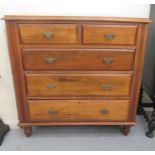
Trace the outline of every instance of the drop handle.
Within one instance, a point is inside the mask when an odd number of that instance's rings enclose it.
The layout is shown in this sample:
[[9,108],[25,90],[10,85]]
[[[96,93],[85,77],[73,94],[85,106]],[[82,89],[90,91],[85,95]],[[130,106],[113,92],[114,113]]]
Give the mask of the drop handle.
[[60,112],[58,110],[54,110],[50,109],[49,111],[48,109],[48,114],[51,115],[56,115]]
[[106,115],[110,113],[111,112],[107,109],[101,109],[100,112],[102,115]]
[[48,90],[55,88],[56,86],[56,84],[49,83],[48,85],[47,83],[47,89],[50,89]]
[[109,33],[111,32],[107,33],[104,35],[104,38],[107,40],[114,40],[115,36],[115,34],[113,33]]
[[56,62],[56,58],[52,57],[47,57],[45,60],[46,63],[50,64],[54,64]]
[[104,84],[101,86],[102,90],[106,90],[105,91],[111,90],[112,85],[110,84]]
[[113,63],[113,59],[111,58],[104,58],[103,61],[104,64],[112,64]]
[[43,34],[44,38],[49,39],[54,37],[54,32],[43,32]]

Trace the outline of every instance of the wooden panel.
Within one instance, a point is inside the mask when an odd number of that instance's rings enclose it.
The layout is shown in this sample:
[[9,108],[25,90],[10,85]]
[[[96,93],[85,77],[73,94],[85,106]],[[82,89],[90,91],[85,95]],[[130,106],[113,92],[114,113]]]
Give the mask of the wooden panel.
[[25,92],[24,85],[23,85],[25,81],[24,80],[23,81],[24,77],[22,73],[22,69],[21,60],[22,62],[20,55],[19,56],[20,50],[18,42],[18,38],[17,27],[16,23],[10,21],[6,21],[7,34],[8,44],[10,58],[12,71],[11,72],[13,77],[14,87],[16,89],[14,89],[16,97],[17,108],[18,112],[18,118],[19,122],[22,122],[26,120],[26,112],[25,103],[24,105],[25,98],[24,94]]
[[28,74],[27,76],[26,74],[28,96],[32,97],[36,97],[61,96],[129,96],[130,85],[131,79],[131,75],[125,74],[115,74],[111,75],[101,74]]
[[134,45],[136,44],[136,40],[137,26],[135,25],[84,25],[83,28],[83,43],[86,44],[101,44],[118,45]]
[[131,113],[131,120],[135,120],[136,118],[137,107],[139,98],[140,89],[142,77],[143,70],[144,58],[144,57],[146,50],[145,51],[147,37],[148,25],[143,25],[143,24],[139,26],[137,45],[137,51],[135,57],[135,65],[134,63],[135,72],[134,77],[132,82],[132,86],[131,91],[132,89],[131,98],[131,109],[130,107]]
[[36,24],[20,24],[18,25],[20,34],[21,42],[24,43],[65,43],[76,43],[77,41],[77,30],[76,25],[72,24]]
[[23,122],[25,123],[20,122],[19,125],[22,129],[23,128],[26,126],[59,126],[74,125],[79,126],[83,125],[88,126],[92,125],[90,126],[95,126],[99,125],[101,126],[106,125],[119,126],[117,125],[123,126],[128,125],[132,126],[136,125],[136,123],[134,120],[133,122],[129,121],[101,121],[103,122],[99,121],[101,122],[97,121],[81,122],[82,121],[74,122],[76,121],[72,122],[60,122],[56,121],[54,122],[34,121],[36,122],[32,121],[34,122],[30,121],[32,122],[25,122],[27,123]]
[[127,17],[110,17],[94,16],[31,16],[33,15],[29,16],[25,16],[21,15],[23,16],[17,15],[6,15],[1,19],[8,20],[13,20],[28,21],[32,21],[30,22],[37,21],[50,21],[48,20],[57,21],[68,21],[66,22],[71,21],[69,22],[78,21],[93,21],[97,22],[101,21],[114,22],[128,22],[126,23],[134,22],[139,23],[137,22],[142,23],[148,23],[152,21],[148,18],[143,18]]
[[50,70],[100,70],[113,71],[117,70],[121,71],[125,70],[128,71],[133,69],[134,56],[134,52],[131,50],[132,51],[126,50],[75,50],[63,50],[59,49],[51,50],[53,49],[47,50],[39,50],[27,49],[22,52],[24,68],[27,70],[32,70],[36,69],[39,70],[43,69]]
[[28,101],[29,106],[29,110],[30,120],[33,121],[55,121],[59,122],[68,121],[81,121],[85,122],[90,121],[124,121],[128,119],[128,113],[129,101],[127,100],[63,100],[65,101],[59,100],[52,100],[54,101],[42,100],[43,101],[31,100],[33,101]]

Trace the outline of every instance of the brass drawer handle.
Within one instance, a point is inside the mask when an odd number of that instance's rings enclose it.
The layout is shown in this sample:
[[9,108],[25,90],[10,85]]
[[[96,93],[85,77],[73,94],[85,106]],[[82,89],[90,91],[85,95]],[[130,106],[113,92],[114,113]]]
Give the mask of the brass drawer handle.
[[113,59],[111,58],[104,58],[103,61],[103,63],[108,64],[112,64],[113,63]]
[[52,115],[56,115],[60,112],[59,111],[55,110],[50,109],[52,110],[48,110],[48,114]]
[[47,83],[47,89],[52,89],[56,87],[56,84],[49,83],[48,85]]
[[48,39],[52,38],[54,36],[54,32],[43,32],[43,36]]
[[111,112],[107,109],[104,109],[100,110],[100,113],[104,115],[106,115],[110,113]]
[[102,89],[108,91],[106,90],[110,90],[112,86],[110,85],[112,84],[103,84],[101,87]]
[[54,64],[56,62],[56,58],[49,57],[44,60],[49,64]]
[[104,36],[106,40],[113,40],[115,38],[115,34],[111,33],[106,33]]

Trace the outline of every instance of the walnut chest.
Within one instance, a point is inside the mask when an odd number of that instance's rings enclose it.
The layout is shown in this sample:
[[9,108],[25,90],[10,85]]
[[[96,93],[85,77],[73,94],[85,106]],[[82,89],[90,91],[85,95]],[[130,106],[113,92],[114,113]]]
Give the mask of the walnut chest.
[[32,126],[63,125],[122,125],[123,133],[127,135],[131,126],[135,125],[135,118],[142,72],[146,37],[149,20],[144,18],[87,17],[34,16],[5,16],[4,18],[6,23],[9,49],[13,73],[19,118],[19,126],[23,128],[27,136],[31,136]]

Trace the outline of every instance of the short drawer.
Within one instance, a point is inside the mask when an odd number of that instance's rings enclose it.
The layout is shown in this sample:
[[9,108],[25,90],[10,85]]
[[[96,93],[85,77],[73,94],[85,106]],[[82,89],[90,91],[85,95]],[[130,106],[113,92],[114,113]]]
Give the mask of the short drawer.
[[18,27],[19,27],[20,37],[22,43],[48,43],[52,44],[52,43],[68,44],[66,43],[75,44],[77,41],[77,26],[73,24],[19,24]]
[[134,51],[130,50],[90,50],[92,49],[86,50],[67,50],[53,49],[55,50],[50,49],[48,50],[26,49],[22,51],[24,69],[29,70],[35,70],[33,69],[41,70],[39,69],[46,70],[102,70],[113,71],[111,70],[118,71],[128,71],[133,69],[134,55]]
[[65,122],[80,121],[78,122],[99,121],[124,121],[128,119],[129,104],[129,100],[40,100],[38,101],[34,100],[30,100],[29,102],[28,100],[29,112],[29,119],[32,121],[40,121]]
[[83,43],[86,44],[95,44],[112,45],[136,45],[137,25],[84,25],[83,28]]
[[26,75],[27,86],[27,90],[28,96],[33,97],[49,97],[60,96],[58,97],[65,96],[94,96],[129,96],[131,80],[131,75],[125,74],[115,74],[111,75],[105,74],[68,74],[65,73],[61,74],[30,74]]

